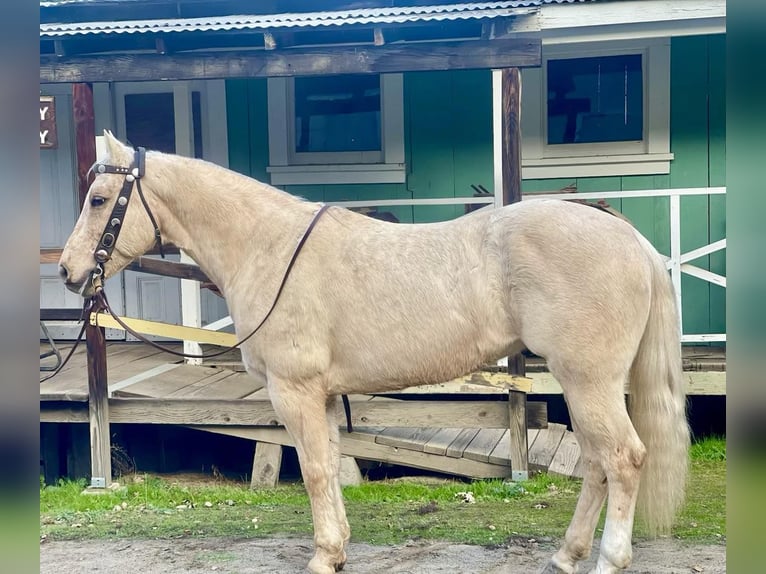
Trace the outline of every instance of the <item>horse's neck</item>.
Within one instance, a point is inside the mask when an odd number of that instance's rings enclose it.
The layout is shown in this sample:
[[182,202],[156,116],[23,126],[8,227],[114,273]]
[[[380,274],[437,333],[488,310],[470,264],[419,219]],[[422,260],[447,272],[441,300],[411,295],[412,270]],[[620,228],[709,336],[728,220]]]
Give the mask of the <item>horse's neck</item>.
[[[249,284],[251,290],[261,288],[268,292],[278,270],[289,257],[295,245],[294,237],[304,228],[314,209],[314,205],[306,203],[268,186],[230,171],[208,163],[170,156],[163,156],[161,169],[164,183],[155,187],[163,211],[160,226],[165,239],[187,252],[223,292],[228,298],[240,283]],[[147,164],[147,179],[152,176]]]

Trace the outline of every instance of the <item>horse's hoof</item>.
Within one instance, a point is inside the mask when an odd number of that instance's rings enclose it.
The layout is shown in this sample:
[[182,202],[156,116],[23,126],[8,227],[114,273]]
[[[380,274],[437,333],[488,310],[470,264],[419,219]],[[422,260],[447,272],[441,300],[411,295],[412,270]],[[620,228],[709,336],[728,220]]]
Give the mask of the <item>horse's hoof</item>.
[[344,553],[343,551],[341,559],[335,566],[337,572],[342,571],[346,564],[347,558],[345,551]]
[[549,561],[540,573],[541,574],[572,574],[577,570],[568,571],[564,570],[552,561]]
[[335,574],[335,572],[341,571],[344,567],[346,563],[345,551],[340,561],[331,566],[316,557],[311,560],[308,565],[308,571],[312,574]]
[[335,574],[336,569],[325,564],[316,563],[313,559],[308,565],[307,570],[310,574]]

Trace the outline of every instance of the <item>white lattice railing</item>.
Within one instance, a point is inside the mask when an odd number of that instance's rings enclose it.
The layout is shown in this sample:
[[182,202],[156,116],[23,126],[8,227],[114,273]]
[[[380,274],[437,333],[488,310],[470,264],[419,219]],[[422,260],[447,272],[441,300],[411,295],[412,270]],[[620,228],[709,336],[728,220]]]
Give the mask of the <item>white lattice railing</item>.
[[[567,194],[557,193],[548,194],[540,193],[525,195],[522,199],[544,198],[588,200],[669,197],[670,255],[665,257],[667,267],[670,272],[676,294],[681,325],[683,325],[682,308],[683,294],[681,276],[685,273],[715,285],[726,288],[726,277],[690,263],[696,259],[727,248],[725,238],[684,253],[681,252],[681,214],[680,205],[682,196],[725,195],[726,187],[713,187],[711,188],[692,188],[648,190],[612,191]],[[441,205],[483,205],[482,209],[497,207],[497,200],[494,196],[421,199],[389,199],[331,202],[327,203],[353,209],[365,207],[416,206]],[[726,342],[726,333],[689,334],[682,333],[682,342]],[[204,329],[219,330],[232,324],[231,317],[225,317],[207,325]]]

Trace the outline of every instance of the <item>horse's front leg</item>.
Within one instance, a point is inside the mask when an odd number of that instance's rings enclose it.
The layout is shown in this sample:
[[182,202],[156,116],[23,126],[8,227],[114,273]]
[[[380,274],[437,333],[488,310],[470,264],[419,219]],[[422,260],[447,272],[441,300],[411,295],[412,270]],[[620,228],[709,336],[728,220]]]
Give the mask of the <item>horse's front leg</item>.
[[315,554],[307,568],[313,574],[331,574],[342,569],[346,561],[345,544],[348,538],[348,527],[344,516],[339,520],[338,509],[343,503],[340,498],[338,466],[335,462],[328,425],[328,399],[322,390],[323,386],[318,382],[298,384],[269,377],[268,388],[273,407],[295,443],[304,482],[311,505],[314,530]]
[[330,448],[331,472],[333,478],[332,485],[336,510],[336,519],[341,528],[344,542],[344,549],[350,538],[350,528],[347,519],[340,481],[340,461],[341,457],[340,446],[340,436],[337,417],[337,409],[338,397],[332,397],[327,400],[326,407],[326,419],[328,430]]

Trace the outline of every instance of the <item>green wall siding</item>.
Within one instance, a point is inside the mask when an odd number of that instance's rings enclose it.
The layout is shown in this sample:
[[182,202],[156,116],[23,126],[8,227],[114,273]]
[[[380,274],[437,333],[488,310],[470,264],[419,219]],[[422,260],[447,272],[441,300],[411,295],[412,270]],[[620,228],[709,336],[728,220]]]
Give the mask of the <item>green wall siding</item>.
[[[671,44],[671,150],[674,155],[669,175],[526,180],[521,184],[524,192],[553,191],[575,183],[578,191],[625,190],[725,186],[725,35],[672,38]],[[684,329],[686,333],[725,333],[725,289],[690,276],[682,275]],[[725,196],[685,197],[681,199],[681,251],[688,251],[725,237]],[[664,254],[669,254],[669,200],[665,198],[648,199],[629,198],[620,200],[609,200],[610,204],[627,216],[646,237]],[[694,265],[725,275],[725,250],[694,261]]]
[[[400,198],[471,197],[471,184],[480,184],[493,191],[493,176],[491,72],[487,70],[451,72],[424,72],[404,74],[405,159],[407,167],[406,184],[352,185],[305,185],[284,187],[287,191],[314,201],[328,201]],[[574,183],[581,192],[719,186],[725,185],[725,36],[673,37],[671,44],[671,150],[674,154],[669,175],[573,178],[522,181],[523,192],[555,191]],[[266,80],[227,80],[227,94],[230,167],[268,183],[268,141]],[[687,333],[725,332],[725,289],[684,274],[684,328]],[[682,250],[687,251],[725,237],[725,197],[682,197]],[[624,213],[662,253],[669,254],[669,202],[667,198],[643,199],[610,200],[610,204]],[[403,222],[425,222],[451,219],[464,213],[463,206],[386,207]],[[725,252],[698,259],[694,264],[725,275]]]

